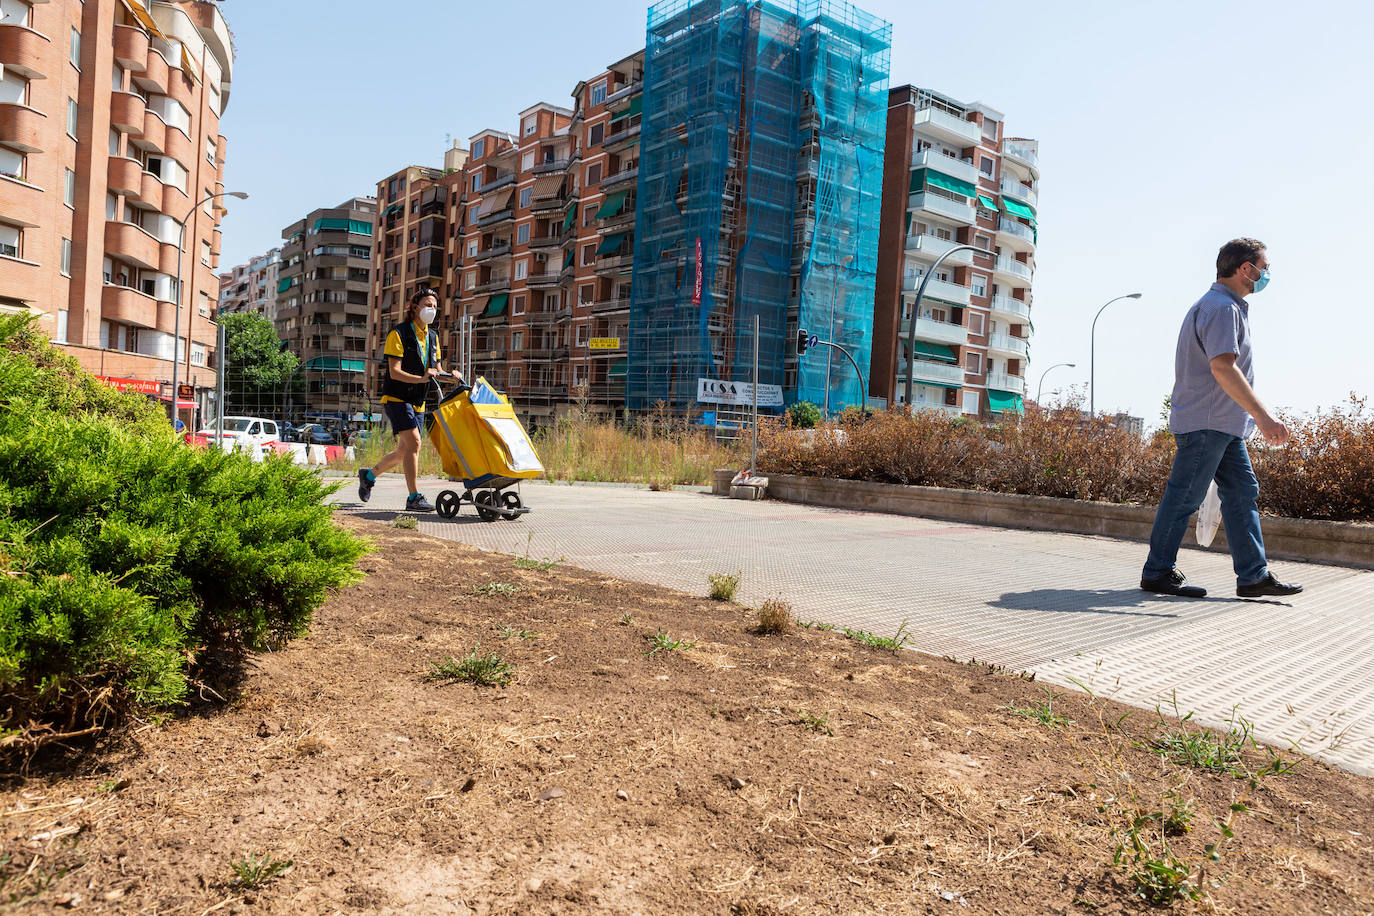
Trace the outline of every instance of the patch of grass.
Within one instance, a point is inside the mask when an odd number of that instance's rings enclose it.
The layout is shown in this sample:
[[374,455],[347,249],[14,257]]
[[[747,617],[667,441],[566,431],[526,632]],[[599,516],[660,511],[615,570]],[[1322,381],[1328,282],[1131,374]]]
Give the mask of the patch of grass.
[[832,631],[838,628],[834,624],[817,621],[808,621],[804,622],[799,620],[798,625],[806,629],[815,629],[823,631]]
[[236,876],[235,881],[239,886],[250,889],[259,887],[284,873],[294,864],[291,859],[277,859],[269,853],[259,856],[249,854],[242,859],[232,862],[231,866]]
[[519,585],[497,582],[489,582],[472,588],[473,595],[494,596],[515,596],[520,590]]
[[779,599],[767,599],[758,610],[758,624],[757,631],[762,634],[777,635],[786,632],[792,619],[792,608],[790,604]]
[[895,634],[891,637],[882,637],[865,630],[860,630],[843,627],[841,629],[845,636],[875,648],[885,649],[895,653],[901,650],[910,640],[907,630],[908,623],[905,619]]
[[498,630],[498,638],[503,639],[531,639],[539,637],[540,633],[520,627],[504,626]]
[[514,665],[507,663],[501,655],[494,653],[482,654],[478,645],[460,660],[450,657],[441,663],[431,662],[431,669],[425,679],[436,681],[466,681],[478,686],[506,686],[513,678],[515,669]]
[[708,575],[709,586],[709,598],[720,601],[733,601],[738,586],[741,580],[742,574],[738,572],[734,574],[722,573],[716,573]]
[[1194,799],[1189,796],[1185,796],[1174,790],[1165,793],[1163,797],[1163,804],[1160,818],[1166,833],[1176,836],[1186,834],[1192,830],[1192,823],[1195,813],[1193,809]]
[[1242,778],[1253,778],[1254,774],[1244,756],[1247,751],[1266,751],[1270,757],[1269,764],[1263,768],[1263,775],[1281,775],[1291,771],[1295,764],[1282,758],[1271,749],[1263,747],[1254,739],[1252,722],[1239,715],[1237,709],[1233,707],[1225,732],[1217,733],[1204,728],[1189,725],[1194,713],[1180,714],[1176,694],[1172,701],[1174,715],[1178,722],[1176,726],[1169,722],[1160,709],[1155,708],[1159,719],[1157,732],[1148,745],[1177,765]]
[[555,568],[559,566],[559,561],[546,558],[537,560],[527,557],[516,557],[513,562],[513,567],[521,569],[532,569],[542,571],[547,571]]
[[617,625],[622,626],[631,626],[634,622],[634,618],[631,612],[626,612],[621,615],[617,622]]
[[416,530],[418,527],[418,521],[416,517],[408,515],[400,515],[393,519],[391,525],[397,529]]
[[966,661],[961,660],[954,656],[943,656],[943,660],[953,663],[982,669],[988,675],[1013,676],[1028,682],[1035,682],[1036,676],[1034,672],[1023,670],[1017,671],[993,662],[980,661],[975,658],[971,658]]
[[1054,700],[1063,696],[1063,692],[1055,693],[1052,688],[1046,688],[1044,692],[1048,698],[1044,701],[1038,701],[1024,706],[1015,701],[998,708],[1020,717],[1037,721],[1050,728],[1062,728],[1073,723],[1074,720],[1053,711]]
[[829,713],[816,714],[800,709],[797,712],[800,724],[811,731],[833,737],[834,733],[828,722]]
[[695,647],[696,643],[685,639],[675,639],[662,629],[658,629],[654,636],[646,636],[650,641],[650,647],[645,654],[649,656],[653,656],[661,652],[676,651],[683,651]]

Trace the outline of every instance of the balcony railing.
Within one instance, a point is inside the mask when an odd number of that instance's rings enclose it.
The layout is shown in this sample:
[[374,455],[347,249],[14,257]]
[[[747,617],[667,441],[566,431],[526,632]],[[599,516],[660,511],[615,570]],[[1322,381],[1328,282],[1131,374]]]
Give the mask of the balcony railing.
[[[905,249],[909,252],[922,254],[934,259],[961,244],[956,241],[943,239],[929,234],[908,236]],[[973,252],[966,249],[949,256],[943,263],[950,263],[971,264],[973,257]]]
[[993,312],[1011,316],[1023,320],[1030,320],[1030,309],[1027,304],[1019,300],[1006,296],[996,296],[991,299],[991,308]]
[[478,187],[477,193],[484,194],[502,187],[512,184],[516,181],[516,176],[514,172],[499,173],[496,177]]
[[933,168],[937,171],[976,185],[981,173],[971,162],[945,155],[943,151],[930,147],[913,155],[912,168]]
[[1005,257],[1000,257],[995,261],[994,270],[1030,282],[1032,278],[1032,272],[1027,264]]
[[1017,181],[1002,180],[1000,184],[1000,191],[1003,195],[1028,203],[1033,206],[1037,205],[1038,194],[1035,190]]
[[641,133],[642,125],[637,123],[620,129],[604,138],[603,143],[603,147],[608,147],[629,139]]
[[531,274],[526,278],[526,286],[535,287],[544,287],[556,285],[560,282],[560,271],[556,271]]
[[[916,336],[921,339],[943,343],[964,344],[967,339],[967,331],[963,326],[947,322],[919,316],[916,321]],[[908,326],[907,322],[901,322],[900,330],[904,333]]]
[[539,162],[534,165],[532,171],[534,175],[540,175],[553,172],[557,172],[566,170],[572,160],[567,157]]
[[989,349],[1013,353],[1020,357],[1026,357],[1029,352],[1029,345],[1027,341],[1022,339],[1013,337],[1009,335],[1000,333],[989,334]]
[[534,236],[529,241],[530,248],[538,248],[555,247],[561,244],[561,232]]
[[639,170],[637,166],[606,177],[602,179],[601,186],[603,190],[637,178]]
[[919,192],[909,196],[909,206],[915,209],[922,209],[954,219],[967,224],[972,224],[977,220],[973,205],[962,203],[928,192]]
[[474,262],[480,262],[511,254],[512,248],[508,242],[504,244],[494,245],[486,249],[481,249],[470,259]]
[[[969,305],[971,293],[970,288],[951,282],[932,278],[926,286],[924,297],[937,299],[959,305]],[[903,293],[915,293],[920,289],[922,276],[905,276],[903,280]]]
[[1038,168],[1038,153],[1033,149],[1023,145],[1010,142],[1003,142],[1003,154],[1018,160],[1031,167]]
[[987,376],[987,388],[1025,395],[1025,379],[1020,376],[997,372],[989,372]]
[[927,108],[915,111],[914,128],[920,130],[970,145],[976,145],[981,139],[981,130],[976,123],[964,120],[956,116],[935,108]]
[[510,287],[511,279],[508,277],[495,277],[483,283],[477,285],[473,290],[474,294],[481,294],[498,291],[508,290]]
[[911,361],[905,360],[899,360],[897,374],[899,379],[905,379],[909,367],[911,373],[910,377],[915,381],[925,380],[939,382],[950,382],[962,384],[964,377],[964,369],[957,364],[920,360]]
[[609,109],[622,99],[626,99],[642,89],[643,85],[642,78],[627,84],[606,96],[604,103]]
[[1035,231],[1029,226],[1004,217],[999,220],[997,229],[999,233],[1010,235],[1024,240],[1035,245]]

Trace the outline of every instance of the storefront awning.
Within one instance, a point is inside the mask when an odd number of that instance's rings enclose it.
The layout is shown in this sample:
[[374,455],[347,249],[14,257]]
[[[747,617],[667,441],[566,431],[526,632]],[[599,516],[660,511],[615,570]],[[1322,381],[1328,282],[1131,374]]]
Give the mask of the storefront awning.
[[504,313],[509,297],[509,293],[498,293],[491,296],[488,300],[487,305],[480,317],[494,317]]
[[977,199],[980,206],[984,209],[997,213],[998,211],[998,207],[993,199],[985,195],[980,194]]
[[957,357],[950,347],[941,344],[917,340],[914,343],[915,357],[929,359],[943,362],[958,363]]
[[626,236],[626,233],[616,233],[618,234],[608,235],[603,239],[596,252],[597,256],[604,256],[616,251],[620,248]]
[[1034,211],[1025,205],[1010,199],[1003,197],[1002,204],[1007,212],[1019,217],[1029,220],[1034,224],[1036,217]]
[[628,194],[628,190],[622,190],[609,195],[598,210],[595,215],[597,219],[606,219],[618,215],[623,208],[624,203]]
[[988,389],[988,402],[990,411],[994,413],[1009,412],[1020,414],[1024,413],[1023,399],[1021,395],[1009,392],[993,389]]
[[[198,406],[194,401],[180,400],[176,402],[177,409],[194,409]],[[159,396],[159,400],[167,403],[171,403],[172,399],[170,396]]]

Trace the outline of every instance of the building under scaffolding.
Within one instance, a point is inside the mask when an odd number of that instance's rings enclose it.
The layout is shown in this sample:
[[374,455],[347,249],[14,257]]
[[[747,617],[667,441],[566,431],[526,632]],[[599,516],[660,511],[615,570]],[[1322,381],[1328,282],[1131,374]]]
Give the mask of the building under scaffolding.
[[848,361],[824,348],[798,360],[790,343],[798,326],[846,346],[861,366],[869,365],[879,224],[891,25],[838,0],[665,0],[648,11],[626,406],[644,410],[662,402],[683,413],[698,410],[698,380],[748,381],[752,374],[754,317],[761,323],[759,383],[781,387],[785,402],[808,400],[838,408],[862,402],[861,388]]

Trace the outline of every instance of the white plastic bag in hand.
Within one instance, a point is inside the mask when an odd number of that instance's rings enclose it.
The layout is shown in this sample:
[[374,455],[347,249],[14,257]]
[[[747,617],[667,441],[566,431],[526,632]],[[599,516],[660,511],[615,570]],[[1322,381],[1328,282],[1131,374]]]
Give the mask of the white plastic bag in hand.
[[1195,535],[1198,544],[1204,548],[1211,545],[1221,519],[1220,501],[1216,481],[1211,481],[1207,493],[1197,513],[1196,530]]

